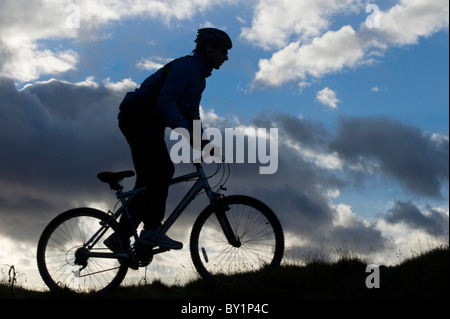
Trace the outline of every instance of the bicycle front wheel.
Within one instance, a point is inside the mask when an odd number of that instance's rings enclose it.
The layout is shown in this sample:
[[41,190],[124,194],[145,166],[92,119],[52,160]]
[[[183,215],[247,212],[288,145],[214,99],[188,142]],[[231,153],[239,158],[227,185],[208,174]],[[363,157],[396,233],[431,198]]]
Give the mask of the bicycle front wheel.
[[[104,245],[103,241],[115,232],[119,236],[117,252],[125,253],[128,249],[125,238],[120,234],[117,223],[113,219],[107,224],[110,216],[98,210],[87,208],[80,208],[67,211],[56,217],[44,230],[39,240],[37,252],[37,262],[39,271],[43,280],[51,290],[67,289],[76,293],[91,294],[98,294],[117,287],[123,281],[128,269],[127,260],[119,259]],[[85,245],[90,239],[94,240],[88,249]]]
[[253,198],[245,196],[230,196],[221,199],[227,209],[225,213],[233,232],[240,244],[235,246],[229,243],[216,216],[216,209],[214,205],[208,206],[199,216],[194,224],[190,240],[191,255],[194,265],[201,276],[208,280],[227,283],[233,280],[233,275],[257,271],[269,267],[279,266],[284,252],[284,235],[280,222],[272,210],[262,202]]

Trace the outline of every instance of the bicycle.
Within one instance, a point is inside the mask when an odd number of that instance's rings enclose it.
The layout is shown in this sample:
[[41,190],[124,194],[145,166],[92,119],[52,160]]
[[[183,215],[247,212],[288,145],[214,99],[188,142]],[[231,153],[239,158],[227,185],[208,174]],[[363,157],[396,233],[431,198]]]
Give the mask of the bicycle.
[[[144,248],[140,245],[136,228],[128,210],[128,204],[138,193],[146,191],[145,187],[124,192],[120,182],[135,175],[134,171],[124,171],[115,173],[109,172],[98,173],[97,177],[114,191],[121,206],[114,212],[110,211],[106,213],[92,208],[79,208],[68,210],[52,220],[44,230],[38,242],[37,255],[38,269],[45,284],[52,290],[68,289],[75,292],[85,294],[99,294],[117,288],[124,279],[129,268],[135,269],[149,265],[155,255],[169,251],[162,247]],[[221,193],[229,176],[229,163],[226,167],[222,162],[211,176],[207,177],[201,164],[194,164],[197,171],[171,179],[171,185],[189,181],[195,181],[191,188],[162,225],[161,231],[166,233],[196,196],[205,193],[211,202],[199,215],[193,225],[190,237],[190,253],[193,264],[202,278],[218,283],[229,283],[229,275],[245,273],[279,266],[284,252],[284,236],[281,224],[273,211],[261,201],[251,197],[240,195],[226,196]],[[119,251],[111,252],[102,241],[114,233],[120,238]],[[129,219],[132,233],[131,240],[119,226],[118,219],[121,215]],[[222,167],[223,172],[219,183],[211,188],[207,179],[218,174]]]

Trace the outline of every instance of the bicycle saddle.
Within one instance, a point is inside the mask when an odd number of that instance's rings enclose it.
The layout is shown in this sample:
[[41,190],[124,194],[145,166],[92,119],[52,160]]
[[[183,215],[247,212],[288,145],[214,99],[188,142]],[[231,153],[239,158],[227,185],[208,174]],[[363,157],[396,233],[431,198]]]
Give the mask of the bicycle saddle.
[[136,174],[135,173],[134,171],[125,171],[121,172],[116,172],[118,173],[110,172],[102,172],[97,175],[97,178],[101,181],[105,183],[111,184],[116,183],[123,180],[125,178],[132,177]]

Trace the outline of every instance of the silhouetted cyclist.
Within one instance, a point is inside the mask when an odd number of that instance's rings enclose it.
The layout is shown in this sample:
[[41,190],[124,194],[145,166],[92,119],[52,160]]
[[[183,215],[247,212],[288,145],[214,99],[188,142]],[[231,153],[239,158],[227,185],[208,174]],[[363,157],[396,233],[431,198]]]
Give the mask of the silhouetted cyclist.
[[[204,28],[199,30],[195,41],[197,45],[192,55],[179,58],[169,63],[146,79],[136,91],[128,93],[121,105],[119,116],[119,126],[131,148],[132,158],[136,173],[136,181],[135,188],[147,187],[148,191],[143,196],[134,198],[130,206],[130,211],[136,227],[143,221],[144,229],[140,235],[140,242],[149,246],[158,246],[171,249],[181,249],[183,244],[170,238],[158,231],[165,214],[166,203],[170,181],[174,174],[174,166],[172,162],[164,139],[166,126],[172,129],[181,128],[187,129],[193,137],[193,120],[200,120],[199,108],[201,97],[206,85],[206,78],[210,76],[213,69],[220,69],[223,63],[228,60],[228,52],[232,47],[232,42],[229,36],[223,31],[213,28]],[[113,235],[104,242],[113,251],[118,242]],[[120,220],[124,226],[127,221],[125,217]]]

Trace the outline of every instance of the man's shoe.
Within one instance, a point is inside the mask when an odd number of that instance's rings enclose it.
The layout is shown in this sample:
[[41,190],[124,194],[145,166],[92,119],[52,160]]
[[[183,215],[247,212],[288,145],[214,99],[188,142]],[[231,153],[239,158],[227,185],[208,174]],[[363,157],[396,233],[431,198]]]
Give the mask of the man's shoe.
[[140,235],[139,240],[141,244],[148,246],[158,246],[162,248],[172,249],[179,250],[183,248],[183,243],[173,240],[166,235],[157,230],[143,230]]
[[[111,250],[114,253],[120,253],[122,252],[120,240],[119,236],[114,233],[111,235],[103,242],[107,248]],[[134,270],[138,270],[139,266],[138,262],[132,261],[130,260],[128,267]],[[122,259],[119,259],[119,263],[122,264]]]

